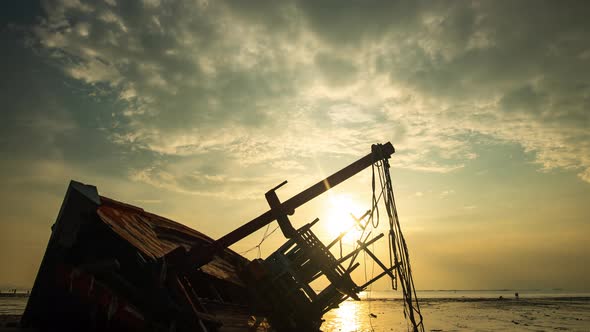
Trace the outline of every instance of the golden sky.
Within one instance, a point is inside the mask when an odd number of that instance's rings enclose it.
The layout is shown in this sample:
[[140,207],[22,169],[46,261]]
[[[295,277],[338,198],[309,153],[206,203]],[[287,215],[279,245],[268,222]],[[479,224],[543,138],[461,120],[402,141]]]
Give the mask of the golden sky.
[[[268,209],[263,193],[286,179],[290,182],[278,192],[283,200],[370,152],[370,144],[391,141],[397,150],[390,162],[402,227],[408,241],[417,289],[559,288],[588,291],[590,283],[590,66],[589,2],[491,1],[424,2],[420,1],[187,1],[18,1],[1,10],[0,151],[0,202],[0,288],[31,286],[70,178],[98,186],[99,193],[168,217],[218,238]],[[342,213],[341,205],[331,203],[336,196],[363,211],[370,199],[370,172],[363,172],[330,195],[314,201],[291,218],[297,227],[320,216],[317,232],[328,239],[333,233],[334,214]],[[240,253],[259,241],[261,232],[233,246]],[[262,249],[266,255],[284,240],[277,232]]]

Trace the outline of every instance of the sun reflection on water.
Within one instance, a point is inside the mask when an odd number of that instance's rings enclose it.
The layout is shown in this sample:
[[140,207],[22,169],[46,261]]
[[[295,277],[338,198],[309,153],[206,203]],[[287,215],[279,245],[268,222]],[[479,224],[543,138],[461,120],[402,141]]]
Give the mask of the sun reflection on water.
[[335,320],[337,320],[337,324],[342,327],[341,328],[343,332],[358,331],[360,327],[359,316],[359,307],[355,301],[344,301],[340,306],[340,307],[334,310],[336,315]]
[[321,325],[321,330],[327,332],[359,332],[382,331],[396,331],[407,332],[407,323],[403,315],[403,302],[390,298],[386,299],[368,298],[361,296],[362,301],[354,301],[350,299],[341,303],[339,308],[333,309],[324,315],[325,322]]

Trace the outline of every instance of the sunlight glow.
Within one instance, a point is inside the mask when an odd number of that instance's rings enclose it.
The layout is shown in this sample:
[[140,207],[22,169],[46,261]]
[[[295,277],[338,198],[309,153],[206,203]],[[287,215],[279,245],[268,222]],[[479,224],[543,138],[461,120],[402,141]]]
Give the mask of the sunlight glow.
[[327,209],[328,213],[326,219],[325,227],[331,239],[338,237],[343,232],[349,231],[343,238],[343,243],[352,244],[357,240],[361,233],[361,229],[359,226],[355,226],[356,223],[353,218],[353,214],[356,218],[360,218],[366,209],[363,208],[348,195],[338,194],[340,195],[331,195],[329,198],[329,204]]

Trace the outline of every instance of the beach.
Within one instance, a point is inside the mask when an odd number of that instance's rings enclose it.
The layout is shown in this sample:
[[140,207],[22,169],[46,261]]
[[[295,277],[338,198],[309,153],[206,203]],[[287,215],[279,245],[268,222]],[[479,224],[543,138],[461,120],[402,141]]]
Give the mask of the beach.
[[[442,298],[421,300],[421,306],[426,331],[590,331],[590,298],[581,298],[530,298],[517,300],[513,299],[466,299],[456,298],[448,299]],[[331,311],[324,316],[325,322],[321,327],[325,332],[336,331],[348,332],[355,331],[407,331],[406,322],[403,315],[403,302],[397,299],[393,300],[378,299],[366,301],[347,301],[338,308]]]
[[[574,296],[564,293],[523,295],[518,299],[505,296],[492,298],[497,293],[440,293],[432,292],[426,295],[430,298],[422,298],[420,302],[426,331],[438,332],[443,331],[584,331],[590,331],[590,297],[585,294]],[[346,300],[340,307],[329,312],[324,317],[325,321],[322,326],[322,330],[327,332],[378,331],[407,331],[407,326],[403,314],[403,302],[389,293],[382,293],[360,301]],[[13,323],[25,308],[27,298],[0,298],[0,324]]]

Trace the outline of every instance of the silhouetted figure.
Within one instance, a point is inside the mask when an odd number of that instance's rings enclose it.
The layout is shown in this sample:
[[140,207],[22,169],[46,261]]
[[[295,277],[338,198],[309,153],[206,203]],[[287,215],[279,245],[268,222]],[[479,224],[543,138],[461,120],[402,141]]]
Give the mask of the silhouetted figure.
[[519,298],[519,293],[517,292],[515,292],[515,299],[518,300]]

